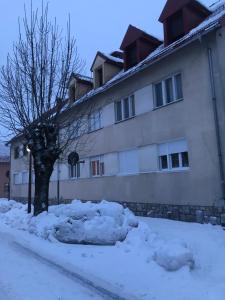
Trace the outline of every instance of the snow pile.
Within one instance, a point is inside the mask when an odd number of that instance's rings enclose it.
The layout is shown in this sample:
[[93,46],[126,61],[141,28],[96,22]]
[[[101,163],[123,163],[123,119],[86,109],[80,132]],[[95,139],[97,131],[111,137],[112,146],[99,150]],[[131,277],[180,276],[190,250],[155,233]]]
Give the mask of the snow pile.
[[16,202],[12,200],[8,201],[7,199],[1,199],[0,202],[0,214],[3,213],[5,213],[9,211],[16,203]]
[[147,262],[153,261],[163,268],[167,271],[177,271],[186,266],[190,269],[193,269],[195,265],[194,257],[192,251],[188,248],[186,244],[180,240],[168,240],[163,239],[157,234],[152,231],[147,224],[140,222],[138,227],[129,232],[125,241],[123,244],[117,244],[118,247],[124,248],[126,252],[136,251],[139,256],[141,252],[142,257],[146,257]]
[[78,201],[73,201],[71,205],[67,206],[62,205],[58,207],[52,207],[51,209],[57,216],[64,215],[69,218],[62,223],[56,226],[55,237],[60,241],[65,243],[82,244],[107,245],[113,245],[118,241],[123,241],[131,229],[138,226],[138,222],[130,210],[122,208],[124,207],[117,203],[111,203],[103,200],[101,203],[95,204],[89,202],[85,203]]
[[56,238],[59,242],[78,244],[76,243],[103,245],[112,245],[119,241],[123,241],[131,229],[138,226],[138,221],[130,210],[124,209],[122,205],[112,202],[102,201],[101,203],[95,204],[88,202],[86,203],[76,200],[71,203],[66,205],[64,204],[57,206],[51,206],[48,213],[44,212],[34,218],[31,214],[27,214],[27,206],[13,201],[2,200],[0,207],[0,220],[11,227],[26,231],[42,238],[52,240]]
[[26,231],[39,237],[53,241],[59,241],[64,243],[73,244],[106,245],[116,245],[116,248],[121,250],[126,253],[130,252],[137,257],[140,256],[149,264],[156,264],[168,271],[177,271],[184,267],[191,269],[195,267],[195,262],[193,254],[184,242],[174,239],[164,239],[158,234],[153,231],[146,223],[140,222],[129,209],[124,209],[122,205],[112,202],[103,201],[99,203],[93,203],[89,202],[83,203],[79,200],[75,200],[70,204],[64,204],[57,206],[51,206],[48,213],[44,212],[34,218],[31,214],[27,214],[27,206],[14,201],[0,200],[0,221],[14,228]]
[[186,244],[178,243],[180,242],[176,242],[172,244],[165,244],[160,247],[155,253],[153,257],[156,263],[168,271],[176,271],[180,269],[185,266],[189,267],[190,269],[194,269],[195,262],[193,256],[192,252],[188,249]]

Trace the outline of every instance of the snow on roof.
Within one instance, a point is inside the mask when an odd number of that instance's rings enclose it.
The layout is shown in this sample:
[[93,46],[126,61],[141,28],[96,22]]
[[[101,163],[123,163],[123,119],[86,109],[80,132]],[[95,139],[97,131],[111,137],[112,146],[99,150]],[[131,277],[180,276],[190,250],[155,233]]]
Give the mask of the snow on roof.
[[225,1],[221,1],[216,7],[213,7],[213,13],[204,21],[198,26],[192,30],[186,35],[177,41],[176,41],[168,46],[161,45],[146,58],[137,65],[130,69],[126,71],[123,70],[116,75],[104,85],[96,89],[94,89],[89,92],[74,103],[73,106],[75,106],[89,99],[94,96],[103,92],[107,90],[116,84],[129,77],[137,73],[147,67],[152,63],[158,58],[161,58],[169,54],[174,50],[183,45],[189,41],[195,38],[195,37],[203,35],[211,31],[216,28],[219,24],[220,20],[225,16]]
[[[112,61],[122,63],[124,62],[123,59],[113,56],[109,54],[102,53],[106,58]],[[122,53],[121,50],[120,52]]]
[[91,77],[76,73],[76,74],[73,75],[81,80],[88,81],[92,83],[93,83],[93,78],[91,78]]

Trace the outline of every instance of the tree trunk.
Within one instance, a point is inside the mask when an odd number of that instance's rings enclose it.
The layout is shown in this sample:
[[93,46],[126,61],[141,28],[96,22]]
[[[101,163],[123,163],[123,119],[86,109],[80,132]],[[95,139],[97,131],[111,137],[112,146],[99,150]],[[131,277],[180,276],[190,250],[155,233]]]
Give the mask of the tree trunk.
[[39,172],[35,172],[35,188],[34,207],[34,216],[36,216],[42,212],[44,211],[48,211],[49,190],[50,178],[49,173],[47,170],[46,173]]

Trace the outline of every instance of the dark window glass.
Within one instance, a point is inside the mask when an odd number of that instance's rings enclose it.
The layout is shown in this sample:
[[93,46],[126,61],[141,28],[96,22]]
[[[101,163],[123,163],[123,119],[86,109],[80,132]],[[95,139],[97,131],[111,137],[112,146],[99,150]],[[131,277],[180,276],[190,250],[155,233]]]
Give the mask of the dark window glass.
[[126,58],[127,63],[128,67],[131,67],[136,65],[138,61],[137,60],[137,50],[136,43],[134,43],[125,50]]
[[179,168],[180,164],[179,166],[179,153],[173,153],[175,154],[171,154],[171,162],[172,168]]
[[182,83],[182,79],[181,74],[177,74],[175,77],[176,89],[176,98],[178,99],[182,99],[183,97]]
[[162,82],[161,82],[155,85],[155,99],[156,97],[155,102],[156,102],[155,105],[157,107],[159,107],[163,105],[163,95],[162,86]]
[[103,84],[103,70],[104,69],[100,68],[97,70],[98,76],[98,80],[99,86],[102,86]]
[[184,27],[183,16],[182,11],[179,11],[171,17],[170,16],[169,23],[169,32],[171,40],[171,42],[172,42],[180,38],[184,35]]
[[73,178],[79,178],[80,176],[80,164],[78,164],[74,166],[70,166],[70,177]]
[[166,94],[166,102],[169,103],[173,101],[174,100],[173,89],[173,82],[172,78],[167,78],[169,79],[165,80]]
[[162,170],[168,169],[168,162],[167,155],[163,155],[165,156],[160,156],[160,166]]
[[23,145],[23,156],[27,156],[28,152],[27,150],[27,146],[25,145]]
[[116,117],[116,121],[121,121],[122,119],[122,105],[121,101],[119,101],[115,103]]
[[182,160],[182,167],[189,167],[189,161],[188,152],[183,152],[182,154],[181,152]]
[[135,98],[133,94],[130,98],[131,113],[131,116],[135,116]]
[[104,162],[101,162],[100,165],[101,171],[101,175],[104,175],[105,172],[104,167]]
[[125,98],[123,101],[124,116],[124,120],[125,119],[129,118],[130,114],[129,116],[129,98]]
[[19,158],[19,147],[16,147],[14,150],[14,158],[17,159]]

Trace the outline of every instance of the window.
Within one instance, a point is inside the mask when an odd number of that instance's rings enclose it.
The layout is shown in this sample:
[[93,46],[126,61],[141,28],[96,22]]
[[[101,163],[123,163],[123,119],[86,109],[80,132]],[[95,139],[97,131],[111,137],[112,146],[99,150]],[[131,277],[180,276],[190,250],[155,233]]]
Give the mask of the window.
[[18,145],[17,147],[14,148],[14,159],[18,159],[19,157],[20,150]]
[[127,65],[129,68],[134,66],[138,63],[137,56],[137,48],[136,43],[134,43],[128,47],[125,51],[126,55],[126,59]]
[[14,175],[13,173],[13,179],[14,185],[16,185],[20,184],[20,174],[19,173],[15,173]]
[[119,164],[120,174],[135,174],[139,173],[138,153],[138,151],[136,150],[131,150],[129,151],[124,151],[119,153]]
[[161,82],[155,85],[155,102],[156,100],[155,106],[158,107],[162,106],[163,104],[163,93],[162,82]]
[[178,11],[178,12],[169,18],[169,33],[171,41],[171,42],[175,41],[180,38],[184,35],[184,27],[183,16],[182,11]]
[[104,167],[104,165],[103,156],[99,156],[101,157],[97,157],[91,158],[90,166],[91,168],[91,175],[92,177],[96,177],[103,176],[105,172]]
[[159,166],[160,170],[176,170],[189,168],[189,158],[187,148],[187,144],[185,140],[181,140],[173,142],[159,145]]
[[119,101],[116,101],[115,104],[115,118],[116,122],[120,122],[120,121],[128,119],[135,116],[135,99],[134,95],[132,95],[130,96],[125,98]]
[[22,172],[22,184],[24,184],[28,183],[28,178],[29,180],[28,176],[28,172],[27,171],[23,171],[25,172]]
[[154,89],[155,107],[160,107],[175,101],[180,100],[183,98],[182,82],[182,77],[180,73],[176,74],[176,75],[169,77],[162,81],[154,85]]
[[79,163],[74,166],[70,165],[69,166],[69,177],[72,178],[80,178],[80,165]]
[[99,87],[103,85],[103,68],[102,67],[98,69],[97,69],[98,83],[98,85]]
[[23,156],[27,156],[28,152],[27,149],[27,145],[23,144]]
[[91,132],[97,130],[101,128],[101,112],[102,111],[98,110],[94,112],[89,115],[88,120],[88,128],[89,132]]

